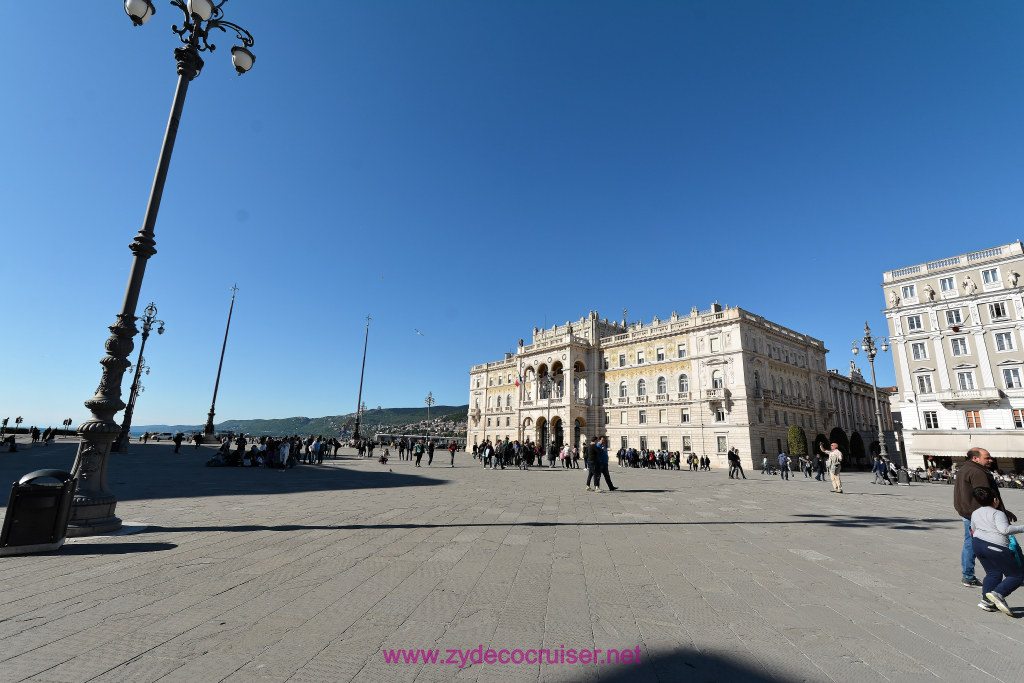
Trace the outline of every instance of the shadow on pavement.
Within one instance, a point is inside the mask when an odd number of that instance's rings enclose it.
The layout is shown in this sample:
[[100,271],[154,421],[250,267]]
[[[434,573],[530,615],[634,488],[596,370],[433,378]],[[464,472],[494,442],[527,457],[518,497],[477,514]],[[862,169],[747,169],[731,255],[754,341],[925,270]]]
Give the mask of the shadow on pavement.
[[59,549],[45,555],[83,556],[88,555],[107,555],[132,554],[170,550],[176,548],[177,544],[165,542],[146,542],[136,543],[124,542],[102,543],[91,542],[82,544],[74,543],[66,544]]
[[680,649],[669,652],[650,654],[642,658],[640,665],[632,664],[621,664],[601,669],[600,678],[602,682],[623,683],[640,683],[646,681],[677,681],[691,683],[715,682],[720,683],[787,683],[805,680],[798,676],[785,676],[753,668],[744,663],[736,662],[721,654],[697,652],[693,650]]
[[[435,523],[369,523],[318,525],[262,525],[242,524],[238,525],[172,526],[150,525],[138,533],[175,532],[207,532],[218,531],[239,532],[262,531],[412,529],[519,527],[562,527],[663,526],[756,525],[783,526],[790,525],[814,525],[840,527],[885,527],[904,530],[923,530],[931,528],[917,523],[925,520],[914,520],[906,518],[858,515],[845,517],[830,516],[818,518],[770,521],[752,520],[636,521],[609,522],[560,521],[503,522]],[[953,524],[953,520],[936,520]]]

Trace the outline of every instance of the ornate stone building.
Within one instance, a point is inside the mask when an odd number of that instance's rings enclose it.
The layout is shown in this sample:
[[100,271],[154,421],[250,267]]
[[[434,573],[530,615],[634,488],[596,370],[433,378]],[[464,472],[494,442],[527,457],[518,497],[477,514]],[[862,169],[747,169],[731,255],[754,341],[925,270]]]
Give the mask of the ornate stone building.
[[934,458],[937,464],[948,466],[954,459],[961,460],[972,445],[989,449],[1002,469],[1020,469],[1024,455],[1024,284],[1019,277],[1024,270],[1024,249],[1019,241],[1005,245],[884,272],[882,287],[899,389],[898,400],[909,467],[924,466],[927,458]]
[[649,324],[607,321],[594,311],[577,321],[534,332],[530,345],[520,340],[517,350],[499,361],[473,366],[470,373],[468,444],[498,439],[579,444],[595,435],[607,435],[613,452],[621,446],[699,453],[724,466],[728,449],[736,447],[747,466],[760,464],[764,456],[786,451],[789,426],[801,425],[811,443],[817,434],[828,434],[838,419],[822,341],[786,328],[740,308],[724,308],[716,304],[711,309],[654,320]]

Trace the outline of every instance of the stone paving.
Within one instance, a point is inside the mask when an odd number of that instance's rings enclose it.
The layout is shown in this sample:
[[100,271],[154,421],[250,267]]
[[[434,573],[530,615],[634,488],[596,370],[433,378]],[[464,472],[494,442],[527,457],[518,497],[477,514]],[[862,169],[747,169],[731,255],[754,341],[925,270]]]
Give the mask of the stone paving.
[[[288,471],[201,466],[212,450],[151,444],[111,458],[110,478],[128,534],[76,539],[51,554],[0,558],[0,681],[535,681],[1021,681],[1024,621],[978,610],[979,590],[960,587],[961,528],[947,486],[877,487],[866,474],[844,474],[845,495],[831,494],[829,485],[797,476],[788,482],[756,472],[734,482],[721,469],[709,473],[621,470],[612,462],[611,475],[620,492],[587,493],[582,470],[485,471],[463,452],[450,469],[446,451],[421,470],[394,459],[387,466],[350,456]],[[479,647],[497,650],[617,649],[639,652],[639,663],[401,663],[386,663],[384,649],[440,650],[440,659]],[[34,468],[71,466],[74,442],[0,455],[0,481],[12,481]],[[1005,493],[1009,509],[1024,511],[1024,490]]]

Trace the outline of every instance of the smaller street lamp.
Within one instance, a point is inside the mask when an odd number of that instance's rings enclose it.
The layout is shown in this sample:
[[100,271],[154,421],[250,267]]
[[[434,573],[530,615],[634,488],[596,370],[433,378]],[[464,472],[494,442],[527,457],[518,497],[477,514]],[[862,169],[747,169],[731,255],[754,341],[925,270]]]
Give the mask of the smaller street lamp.
[[23,421],[23,417],[19,416],[15,418],[16,429],[15,427],[15,433],[16,435],[19,429],[20,429],[20,425]]
[[889,348],[888,340],[883,337],[872,337],[870,328],[865,321],[865,333],[863,338],[852,342],[852,352],[855,356],[862,350],[867,354],[871,371],[872,383],[874,395],[875,411],[877,425],[880,454],[884,459],[888,459],[888,452],[883,430],[874,365],[874,361],[879,349],[883,352],[887,352]]
[[138,394],[141,393],[140,377],[143,370],[148,375],[151,369],[146,365],[143,354],[145,345],[154,324],[158,325],[157,332],[160,336],[165,332],[164,321],[156,319],[157,311],[155,304],[151,302],[144,311],[145,315],[141,318],[136,318],[142,322],[142,329],[141,342],[138,361],[135,366],[135,376],[130,390],[129,399],[125,411],[123,423],[118,437],[111,447],[111,452],[124,452],[127,448],[130,436],[130,430],[134,407]]
[[432,393],[428,391],[428,394],[424,401],[427,406],[427,413],[428,429],[429,431],[430,413],[430,407],[436,403],[436,399],[433,398]]

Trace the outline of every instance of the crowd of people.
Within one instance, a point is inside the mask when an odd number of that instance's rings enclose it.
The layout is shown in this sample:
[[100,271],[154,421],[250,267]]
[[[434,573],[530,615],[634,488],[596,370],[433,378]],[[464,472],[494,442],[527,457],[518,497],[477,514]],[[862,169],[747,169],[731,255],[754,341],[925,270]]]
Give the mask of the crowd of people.
[[[304,438],[297,436],[280,438],[263,436],[249,438],[241,435],[234,437],[224,437],[216,454],[205,463],[210,467],[226,466],[264,467],[286,469],[293,467],[300,462],[308,464],[323,464],[325,457],[336,458],[342,443],[337,439],[311,435]],[[183,436],[179,433],[175,438],[175,452],[179,452]],[[198,433],[194,439],[196,449],[203,442]]]

